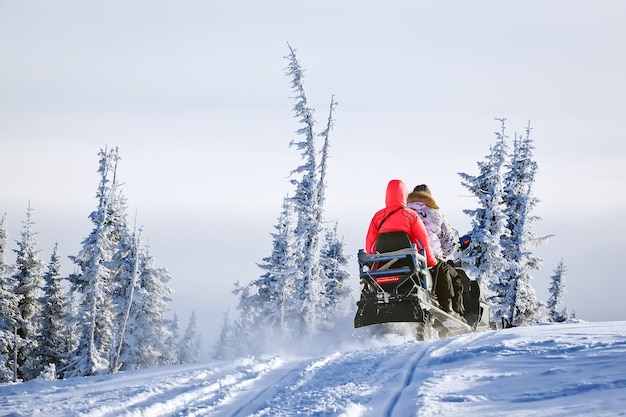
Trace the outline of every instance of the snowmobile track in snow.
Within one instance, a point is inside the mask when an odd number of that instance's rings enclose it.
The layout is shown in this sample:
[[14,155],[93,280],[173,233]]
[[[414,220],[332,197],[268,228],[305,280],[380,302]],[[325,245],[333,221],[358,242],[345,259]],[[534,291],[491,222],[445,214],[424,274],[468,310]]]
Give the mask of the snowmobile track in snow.
[[556,415],[625,416],[626,404],[626,321],[537,326],[471,334],[425,342],[412,342],[410,335],[373,340],[367,346],[355,345],[339,352],[295,357],[260,357],[167,367],[64,380],[34,380],[16,384],[0,384],[0,415],[16,417],[116,416],[167,417],[174,416],[231,417],[358,416],[363,417],[452,416],[500,417],[504,415],[551,417]]
[[[421,348],[419,352],[415,353],[404,373],[404,378],[394,395],[390,395],[390,399],[382,414],[386,417],[392,417],[395,415],[402,416],[402,417],[406,415],[406,410],[396,410],[397,405],[402,403],[401,398],[405,393],[408,395],[414,395],[414,392],[410,392],[409,388],[415,380],[415,376],[419,370],[426,368],[428,364],[423,362],[424,357],[431,354],[434,347],[421,344]],[[444,348],[454,343],[454,339],[440,339],[449,341],[443,345],[437,345],[437,349]]]
[[245,399],[245,403],[239,406],[236,410],[232,411],[228,414],[228,417],[234,417],[250,415],[259,409],[259,406],[265,404],[268,398],[272,398],[278,390],[280,390],[289,379],[300,373],[304,364],[309,363],[305,361],[293,367],[277,369],[272,372],[275,376],[268,375],[265,379],[274,380],[263,385],[266,387],[260,390],[250,398]]
[[416,354],[407,371],[402,385],[394,395],[392,396],[390,401],[386,408],[384,415],[387,417],[392,417],[395,408],[398,403],[401,396],[405,389],[409,387],[419,365],[426,353],[427,349],[423,349],[417,354]]
[[[165,376],[154,381],[150,391],[146,391],[142,385],[127,385],[108,392],[95,389],[90,393],[93,398],[94,406],[90,411],[80,415],[88,417],[141,416],[159,417],[164,416],[182,416],[189,417],[208,414],[212,412],[222,404],[255,383],[259,379],[278,368],[282,365],[282,361],[272,359],[256,363],[251,367],[240,366],[231,368],[227,367],[222,371],[219,367],[212,369],[208,368],[191,370],[175,377]],[[106,400],[112,395],[117,395],[116,407],[98,405]],[[103,393],[109,394],[103,397]]]

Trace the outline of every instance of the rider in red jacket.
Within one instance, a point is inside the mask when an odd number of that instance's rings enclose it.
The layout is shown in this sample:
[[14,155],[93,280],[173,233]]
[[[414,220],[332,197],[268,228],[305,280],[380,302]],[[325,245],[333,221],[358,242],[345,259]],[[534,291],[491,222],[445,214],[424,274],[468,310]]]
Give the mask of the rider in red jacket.
[[410,240],[418,245],[418,248],[424,248],[428,266],[432,267],[436,265],[437,261],[431,249],[426,228],[416,212],[406,207],[406,202],[408,194],[408,189],[405,183],[400,180],[394,179],[389,182],[387,187],[385,203],[386,207],[376,212],[371,221],[366,238],[366,252],[371,254],[375,252],[375,247],[377,239],[380,233],[397,231],[406,232],[409,236]]

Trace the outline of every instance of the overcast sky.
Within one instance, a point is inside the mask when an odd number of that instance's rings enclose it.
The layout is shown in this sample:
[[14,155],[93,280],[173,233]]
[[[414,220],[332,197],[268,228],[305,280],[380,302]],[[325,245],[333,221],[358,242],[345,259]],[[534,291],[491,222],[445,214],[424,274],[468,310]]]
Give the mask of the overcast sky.
[[173,272],[174,308],[185,325],[192,310],[197,312],[201,331],[210,339],[221,323],[221,312],[237,302],[230,293],[236,280],[248,282],[263,273],[256,265],[271,252],[271,236],[285,195],[293,191],[287,175],[301,163],[299,152],[288,146],[300,126],[294,116],[290,80],[285,74],[289,42],[306,71],[305,89],[323,131],[332,94],[339,101],[330,152],[326,214],[330,226],[337,220],[349,254],[362,247],[371,215],[383,205],[387,181],[399,177],[411,186],[426,182],[451,223],[463,234],[471,225],[462,209],[476,206],[460,183],[458,172],[476,174],[500,126],[493,118],[507,118],[507,134],[512,138],[531,123],[538,169],[534,193],[541,200],[534,213],[544,219],[537,224],[537,235],[556,234],[535,253],[545,261],[532,283],[545,301],[551,273],[562,257],[568,267],[565,302],[581,318],[591,320],[626,319],[622,297],[626,285],[621,265],[626,224],[624,115],[626,108],[625,5],[614,1],[365,1],[269,2],[245,1],[0,1],[0,213],[6,213],[11,247],[15,248],[30,201],[43,262],[48,262],[54,242],[58,240],[66,274],[74,267],[65,257],[77,254],[93,226],[87,217],[96,207],[98,150],[117,145],[123,158],[118,169],[132,220],[143,226],[157,264]]

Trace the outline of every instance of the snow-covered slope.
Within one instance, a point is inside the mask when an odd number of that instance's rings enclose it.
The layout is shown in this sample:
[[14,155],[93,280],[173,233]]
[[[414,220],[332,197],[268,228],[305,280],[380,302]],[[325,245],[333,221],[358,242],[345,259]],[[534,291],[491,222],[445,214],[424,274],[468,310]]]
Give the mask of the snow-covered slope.
[[277,357],[214,362],[59,381],[35,381],[0,386],[0,415],[17,416],[241,416],[436,416],[626,416],[626,322],[606,322],[538,326],[472,334],[428,342],[397,340],[384,344],[373,342],[370,347],[305,358]]

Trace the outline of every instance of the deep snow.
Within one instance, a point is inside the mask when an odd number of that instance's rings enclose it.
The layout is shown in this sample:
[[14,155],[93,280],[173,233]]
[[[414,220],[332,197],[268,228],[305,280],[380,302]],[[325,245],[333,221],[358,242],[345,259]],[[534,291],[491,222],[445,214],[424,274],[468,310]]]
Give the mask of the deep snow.
[[469,334],[433,341],[417,342],[401,337],[369,341],[367,345],[312,357],[264,357],[212,362],[57,381],[35,380],[19,384],[0,385],[0,415],[13,416],[283,416],[305,415],[326,416],[529,416],[626,416],[626,322],[605,322],[546,325]]

